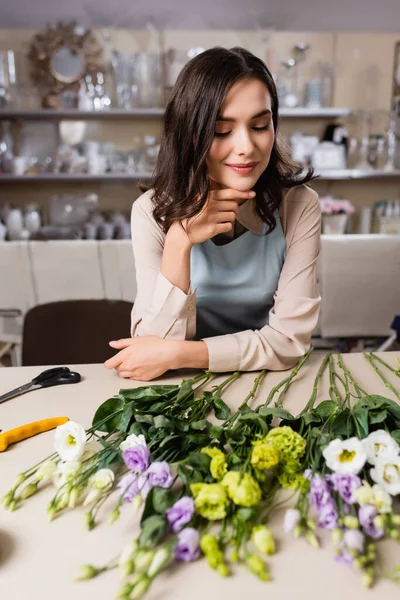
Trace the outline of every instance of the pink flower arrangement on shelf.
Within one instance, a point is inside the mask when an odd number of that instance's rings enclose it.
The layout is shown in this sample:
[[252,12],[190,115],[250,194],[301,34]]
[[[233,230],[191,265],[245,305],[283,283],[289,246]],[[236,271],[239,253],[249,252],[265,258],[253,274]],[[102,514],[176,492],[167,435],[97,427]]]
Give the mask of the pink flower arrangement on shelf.
[[355,213],[355,208],[353,204],[349,200],[343,199],[337,199],[330,196],[324,196],[320,198],[320,202],[321,210],[323,215],[344,214],[349,215]]

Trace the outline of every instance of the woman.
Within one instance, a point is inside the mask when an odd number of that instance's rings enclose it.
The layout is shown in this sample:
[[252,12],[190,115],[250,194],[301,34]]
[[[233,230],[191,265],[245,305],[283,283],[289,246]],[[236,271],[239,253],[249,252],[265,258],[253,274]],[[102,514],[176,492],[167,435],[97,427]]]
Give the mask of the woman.
[[300,179],[301,167],[290,160],[277,141],[278,99],[273,79],[264,63],[249,52],[240,48],[226,49],[217,47],[204,52],[190,61],[180,74],[166,109],[164,130],[156,169],[151,188],[134,203],[132,211],[132,236],[138,291],[132,314],[132,338],[109,343],[120,351],[104,365],[117,370],[122,377],[149,381],[170,369],[199,368],[215,372],[289,369],[293,367],[309,348],[311,335],[317,323],[320,301],[316,283],[316,262],[319,254],[321,214],[317,194],[305,185],[312,177],[312,171]]

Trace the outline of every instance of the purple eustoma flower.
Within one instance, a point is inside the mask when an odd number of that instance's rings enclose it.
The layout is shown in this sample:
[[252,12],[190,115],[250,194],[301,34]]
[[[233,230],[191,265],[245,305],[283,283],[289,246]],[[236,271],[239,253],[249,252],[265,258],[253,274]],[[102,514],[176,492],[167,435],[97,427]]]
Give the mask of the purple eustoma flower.
[[384,530],[377,527],[374,523],[374,519],[377,514],[377,509],[372,505],[366,504],[361,506],[358,513],[359,521],[364,531],[367,535],[373,539],[378,539],[382,537],[384,533]]
[[117,488],[121,489],[123,495],[123,499],[124,503],[131,503],[133,499],[139,492],[138,485],[138,478],[136,474],[130,472],[121,479],[117,485]]
[[353,563],[353,558],[348,550],[344,549],[342,549],[339,555],[336,556],[335,559],[338,563],[346,565],[351,567]]
[[331,498],[326,504],[321,507],[319,514],[318,525],[323,528],[330,530],[335,529],[338,525],[338,515],[334,501]]
[[176,502],[171,508],[167,509],[166,513],[167,519],[170,525],[173,532],[178,533],[182,528],[185,525],[192,519],[195,509],[195,507],[193,499],[187,496],[184,496]]
[[182,530],[178,535],[178,540],[175,549],[175,558],[180,561],[189,562],[197,559],[200,555],[200,550],[199,545],[200,537],[198,532],[193,528],[188,527]]
[[150,453],[149,449],[145,446],[138,444],[134,446],[123,451],[122,457],[126,466],[133,472],[139,474],[144,472],[149,467],[150,461]]
[[358,476],[350,473],[333,473],[330,477],[330,481],[332,486],[334,490],[338,492],[343,500],[348,504],[352,504],[356,502],[355,491],[362,485],[361,480]]
[[319,514],[323,510],[325,506],[332,502],[332,500],[328,485],[324,478],[319,475],[314,475],[311,480],[309,496],[308,497],[311,504]]
[[148,482],[151,487],[157,487],[168,488],[172,485],[173,481],[173,477],[170,470],[169,464],[165,461],[154,461],[149,467],[146,473]]

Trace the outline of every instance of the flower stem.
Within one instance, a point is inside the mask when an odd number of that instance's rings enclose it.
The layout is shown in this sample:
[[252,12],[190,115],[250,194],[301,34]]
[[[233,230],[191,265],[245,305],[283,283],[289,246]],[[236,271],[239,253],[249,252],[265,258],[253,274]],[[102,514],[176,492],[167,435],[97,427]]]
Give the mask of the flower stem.
[[392,384],[388,381],[380,370],[376,365],[373,360],[371,356],[364,352],[364,356],[378,375],[380,377],[384,384],[386,388],[390,389],[395,396],[396,396],[399,401],[400,399],[400,394]]
[[358,395],[359,399],[361,399],[364,395],[364,397],[368,403],[369,401],[369,395],[357,382],[354,378],[349,370],[345,367],[340,353],[338,353],[337,358],[338,366],[341,368],[345,375],[351,383],[356,391]]
[[299,372],[302,367],[309,358],[314,350],[312,346],[298,364],[294,368],[288,378],[283,390],[280,394],[276,403],[276,407],[283,407],[283,399],[288,389],[292,382]]
[[260,374],[255,378],[254,382],[253,387],[239,408],[239,411],[247,406],[249,401],[255,397],[258,388],[260,384],[265,376],[268,370],[264,370],[260,372]]
[[329,356],[329,380],[330,384],[329,393],[331,400],[339,404],[343,404],[343,401],[334,380],[335,371],[335,367],[333,357],[331,353]]
[[313,384],[313,390],[309,400],[303,410],[299,414],[296,418],[300,418],[304,414],[309,411],[313,409],[316,400],[318,389],[319,380],[320,380],[329,361],[330,354],[332,353],[328,353],[324,358],[319,368]]
[[[398,377],[400,378],[400,368],[399,369],[395,369],[388,364],[388,363],[374,353],[372,352],[368,354],[370,355],[370,357],[379,362],[392,372]],[[400,362],[399,365],[400,366]]]
[[213,395],[216,395],[222,392],[223,389],[232,382],[239,378],[241,374],[241,371],[237,371],[232,374],[223,382],[218,386],[214,386],[212,389],[213,393]]

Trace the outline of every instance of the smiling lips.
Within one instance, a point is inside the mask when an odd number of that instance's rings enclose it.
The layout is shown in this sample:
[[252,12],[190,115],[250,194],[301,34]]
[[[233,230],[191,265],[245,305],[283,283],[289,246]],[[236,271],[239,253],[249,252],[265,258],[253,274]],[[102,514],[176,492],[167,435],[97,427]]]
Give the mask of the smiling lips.
[[226,166],[230,168],[237,173],[242,175],[246,175],[251,173],[258,164],[257,162],[253,162],[249,163],[242,163],[230,164],[226,164]]

